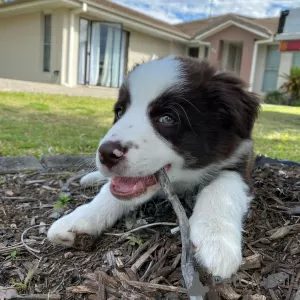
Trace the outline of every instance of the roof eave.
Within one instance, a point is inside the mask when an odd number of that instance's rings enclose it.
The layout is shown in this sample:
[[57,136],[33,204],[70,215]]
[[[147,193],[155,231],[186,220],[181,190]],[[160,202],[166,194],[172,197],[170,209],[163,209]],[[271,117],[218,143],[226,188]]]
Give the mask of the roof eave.
[[123,23],[129,24],[134,27],[146,30],[155,34],[160,35],[166,38],[185,43],[189,42],[192,37],[182,32],[183,33],[165,29],[161,26],[157,26],[146,21],[128,15],[104,6],[95,2],[87,0],[88,1],[80,0],[45,0],[33,1],[27,0],[29,1],[23,1],[20,3],[16,3],[4,4],[4,6],[0,8],[0,14],[4,15],[8,15],[11,13],[25,12],[31,10],[44,8],[48,4],[53,6],[63,4],[73,8],[77,8],[82,6],[82,3],[87,3],[89,8],[101,11],[103,15],[104,14]]
[[229,27],[230,26],[236,26],[240,28],[253,33],[263,38],[268,38],[273,35],[272,34],[271,32],[263,32],[250,27],[232,20],[229,20],[225,22],[218,25],[218,26],[211,28],[213,29],[206,30],[195,36],[194,39],[199,40],[204,39],[225,29]]
[[139,24],[143,26],[147,26],[155,31],[159,30],[165,32],[170,37],[179,41],[184,42],[188,42],[191,38],[192,37],[188,35],[183,32],[179,32],[165,29],[161,26],[157,26],[142,19],[133,17],[125,13],[120,12],[113,9],[104,5],[88,0],[87,1],[83,0],[77,0],[80,2],[85,2],[89,5],[88,6],[92,7],[96,9],[100,9],[103,13],[111,14],[117,16],[122,20],[125,22],[133,22],[137,25]]

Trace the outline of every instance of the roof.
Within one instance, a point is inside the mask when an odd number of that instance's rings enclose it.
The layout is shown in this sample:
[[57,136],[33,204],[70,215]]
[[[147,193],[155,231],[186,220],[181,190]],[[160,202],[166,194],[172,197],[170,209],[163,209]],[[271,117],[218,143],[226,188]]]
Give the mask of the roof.
[[[179,28],[168,23],[154,18],[141,13],[137,11],[116,3],[106,0],[75,0],[79,2],[86,3],[91,6],[98,7],[102,10],[124,17],[128,19],[133,19],[141,23],[155,28],[175,35],[179,37],[187,39],[188,41],[191,37],[185,33]],[[14,0],[16,1],[1,3],[0,8],[12,6],[16,6],[22,4],[38,2],[41,0]]]
[[204,19],[197,20],[189,22],[181,23],[174,26],[178,28],[184,32],[192,37],[194,37],[219,25],[227,21],[232,20],[260,31],[271,35],[276,33],[279,20],[279,17],[267,18],[255,18],[233,14],[229,13],[229,14],[222,15]]
[[138,19],[143,23],[148,23],[153,26],[157,28],[162,29],[174,34],[181,36],[182,37],[189,38],[191,37],[178,28],[168,23],[154,18],[146,15],[135,10],[131,9],[127,7],[110,1],[104,0],[80,0],[78,1],[90,3],[96,5],[100,5],[110,11],[114,11],[115,14],[120,14],[124,15],[124,14],[131,18]]
[[[172,25],[166,22],[154,18],[119,4],[106,0],[76,0],[80,2],[85,2],[92,6],[98,7],[104,10],[129,19],[132,19],[138,22],[175,35],[188,40],[193,38],[220,25],[225,22],[230,21],[230,20],[236,22],[267,35],[272,35],[276,33],[279,21],[279,17],[273,18],[254,18],[231,13],[227,14],[199,20]],[[1,7],[16,5],[22,3],[34,2],[39,0],[19,0],[17,1],[1,4]]]

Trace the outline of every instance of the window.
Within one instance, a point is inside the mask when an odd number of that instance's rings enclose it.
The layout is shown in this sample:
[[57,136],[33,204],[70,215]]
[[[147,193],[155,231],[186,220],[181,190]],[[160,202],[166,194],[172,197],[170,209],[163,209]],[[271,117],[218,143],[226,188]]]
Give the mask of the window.
[[205,46],[204,53],[204,58],[208,58],[209,54],[209,46]]
[[243,49],[243,45],[241,44],[229,43],[228,46],[227,60],[226,69],[228,71],[233,72],[238,75],[240,74],[241,65],[241,61]]
[[127,64],[129,40],[129,32],[124,31],[121,24],[93,21],[89,21],[84,19],[80,19],[79,47],[78,68],[77,80],[78,84],[85,84],[95,86],[120,87],[127,72]]
[[300,51],[296,51],[298,52],[293,52],[293,57],[292,66],[296,67],[300,67]]
[[44,35],[43,54],[43,71],[46,72],[50,72],[50,67],[51,49],[51,15],[45,15],[44,18]]
[[278,76],[280,61],[281,56],[278,47],[278,45],[271,45],[267,46],[267,51],[265,67],[264,75],[263,80],[263,85],[262,90],[263,92],[267,92],[271,90],[275,90],[277,85]]
[[199,47],[192,47],[190,48],[189,49],[188,55],[191,57],[195,57],[198,58],[199,56]]

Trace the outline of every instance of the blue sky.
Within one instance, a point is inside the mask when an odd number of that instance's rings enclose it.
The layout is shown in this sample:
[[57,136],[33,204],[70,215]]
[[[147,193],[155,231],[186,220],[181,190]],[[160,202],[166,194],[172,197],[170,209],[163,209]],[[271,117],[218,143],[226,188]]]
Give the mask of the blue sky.
[[143,13],[164,21],[174,24],[181,22],[194,20],[206,17],[211,13],[211,15],[217,15],[231,12],[254,17],[264,17],[279,16],[281,10],[297,7],[300,7],[300,0],[285,0],[281,1],[277,0],[110,0],[116,3],[120,4],[139,11]]

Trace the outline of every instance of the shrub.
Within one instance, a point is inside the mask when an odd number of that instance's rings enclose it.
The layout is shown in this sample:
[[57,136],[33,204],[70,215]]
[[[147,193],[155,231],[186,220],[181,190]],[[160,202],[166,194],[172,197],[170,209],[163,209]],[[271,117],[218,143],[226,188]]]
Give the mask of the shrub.
[[283,91],[278,90],[275,90],[267,92],[264,99],[264,103],[270,104],[281,105],[287,105],[288,101],[287,96]]
[[289,75],[287,74],[283,74],[282,77],[286,79],[286,81],[281,87],[281,89],[287,93],[290,97],[288,103],[288,105],[292,105],[293,101],[294,103],[297,102],[300,98],[300,68],[298,67],[292,67]]

